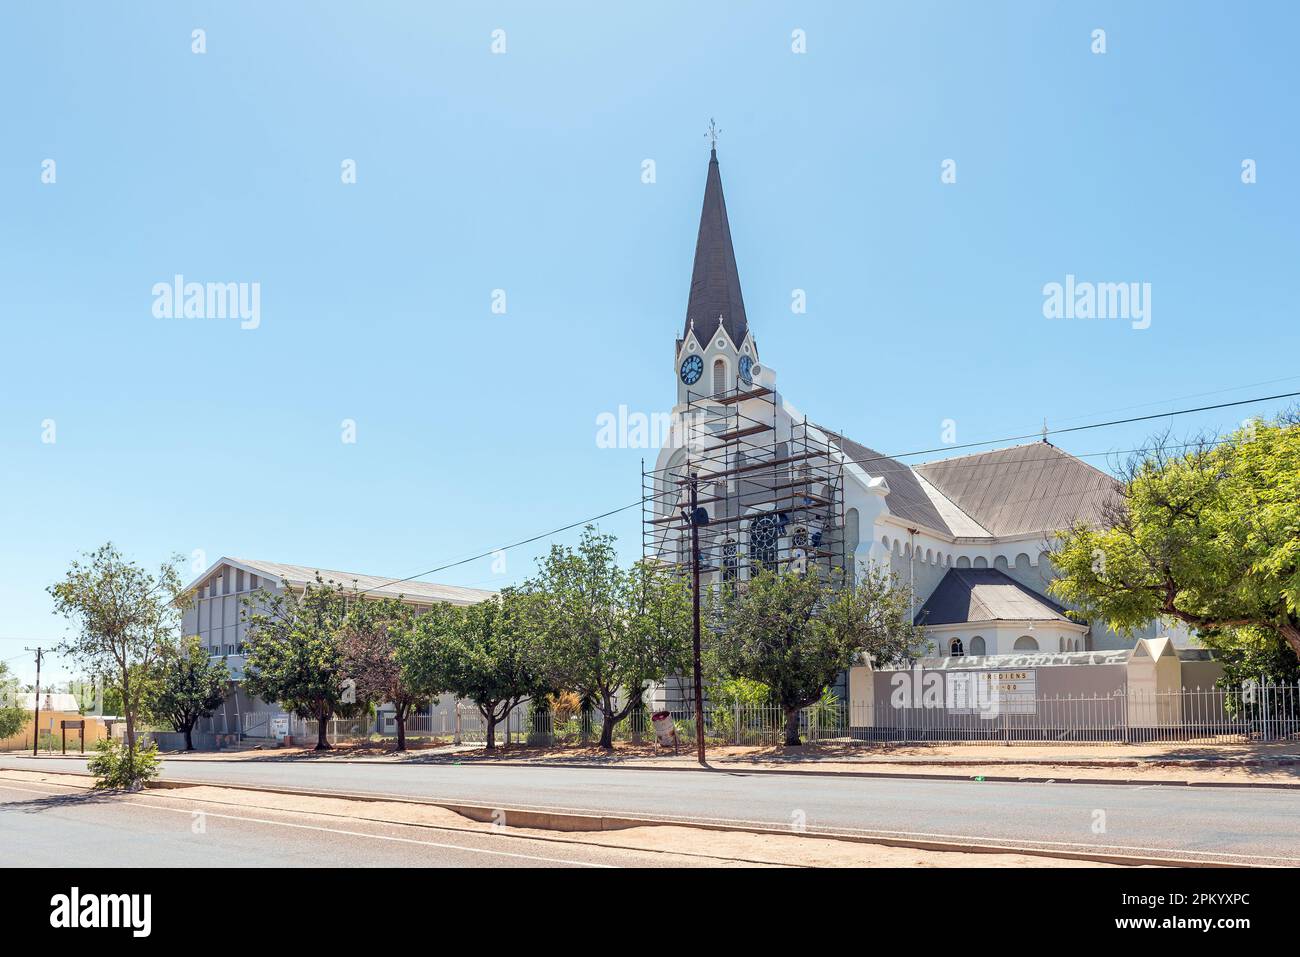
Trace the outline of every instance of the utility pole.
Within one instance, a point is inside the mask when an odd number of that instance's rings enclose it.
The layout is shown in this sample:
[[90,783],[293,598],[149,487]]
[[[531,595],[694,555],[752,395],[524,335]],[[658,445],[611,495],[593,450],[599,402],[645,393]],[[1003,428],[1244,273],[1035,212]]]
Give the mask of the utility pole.
[[698,475],[692,471],[690,475],[690,509],[687,517],[691,531],[691,552],[693,613],[694,703],[695,701],[697,758],[701,765],[706,765],[702,684],[700,602],[699,525],[708,522],[707,514],[701,515],[702,510],[698,507]]
[[34,652],[36,656],[36,677],[34,701],[33,736],[33,757],[37,756],[39,737],[40,686],[40,672],[43,656],[43,648],[39,646],[35,649],[28,647],[24,650]]

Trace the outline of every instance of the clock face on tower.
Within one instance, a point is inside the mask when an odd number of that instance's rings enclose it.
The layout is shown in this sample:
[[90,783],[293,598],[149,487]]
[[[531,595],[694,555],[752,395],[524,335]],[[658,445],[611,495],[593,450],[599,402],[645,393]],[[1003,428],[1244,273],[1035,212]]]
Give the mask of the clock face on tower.
[[752,384],[752,358],[746,355],[741,357],[739,361],[739,378],[747,385]]
[[704,365],[701,357],[697,355],[693,355],[686,358],[682,363],[680,369],[680,377],[685,384],[691,385],[697,382],[700,378],[702,374]]

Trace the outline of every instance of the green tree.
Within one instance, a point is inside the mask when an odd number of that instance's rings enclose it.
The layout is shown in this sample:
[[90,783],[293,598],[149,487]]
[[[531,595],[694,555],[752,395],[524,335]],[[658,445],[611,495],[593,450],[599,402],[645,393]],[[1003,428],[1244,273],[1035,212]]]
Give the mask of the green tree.
[[646,684],[685,668],[691,645],[691,602],[687,585],[669,566],[643,561],[625,570],[618,565],[613,538],[588,525],[576,549],[554,545],[529,586],[540,596],[541,622],[555,686],[573,690],[602,714],[601,749],[611,749],[615,724],[641,705]]
[[[416,613],[413,607],[398,599],[361,600],[352,604],[344,626],[342,644],[344,673],[354,681],[358,697],[375,702],[390,702],[394,705],[397,730],[397,751],[406,751],[406,723],[412,709],[446,689],[445,671],[425,666],[446,660],[442,655],[420,640]],[[419,655],[425,651],[431,652],[428,661],[421,661]],[[445,615],[445,611],[436,609],[432,615]]]
[[1215,651],[1216,659],[1223,667],[1223,676],[1219,684],[1227,688],[1240,688],[1243,682],[1251,680],[1282,684],[1295,684],[1300,681],[1300,660],[1285,641],[1273,630],[1256,627],[1244,627],[1220,630],[1213,629],[1198,631],[1198,639],[1207,647]]
[[18,733],[30,719],[28,710],[19,703],[20,688],[17,680],[10,675],[7,664],[0,662],[0,741]]
[[200,719],[208,717],[223,704],[230,674],[224,661],[210,658],[196,636],[189,636],[164,653],[152,705],[152,713],[167,720],[176,731],[185,733],[185,750],[193,751],[192,729]]
[[1113,628],[1126,634],[1157,618],[1175,619],[1230,643],[1237,629],[1265,629],[1284,641],[1295,655],[1300,655],[1300,427],[1292,414],[1271,422],[1250,422],[1220,442],[1203,439],[1176,446],[1164,435],[1123,467],[1117,494],[1096,525],[1079,524],[1058,536],[1051,557],[1059,575],[1048,587],[1052,595],[1074,605],[1082,617],[1104,619]]
[[456,609],[453,614],[421,622],[428,634],[422,643],[424,651],[432,655],[429,666],[435,671],[446,669],[449,691],[474,702],[486,724],[486,750],[495,750],[495,727],[519,704],[546,691],[545,665],[537,627],[536,596],[520,590],[506,588],[497,596],[474,605]]
[[366,703],[345,675],[342,637],[347,622],[349,601],[365,601],[332,581],[325,581],[317,574],[314,584],[306,584],[300,593],[284,581],[281,594],[262,591],[247,600],[249,628],[246,640],[245,689],[269,701],[277,701],[300,718],[317,721],[318,729],[317,751],[331,749],[327,736],[328,721],[336,714],[347,717],[360,712]]
[[868,565],[854,583],[838,583],[814,567],[805,575],[783,574],[764,568],[738,588],[724,590],[712,606],[713,627],[709,655],[711,673],[734,679],[746,679],[766,687],[784,712],[787,746],[799,746],[799,712],[818,702],[838,674],[866,655],[879,667],[898,662],[917,649],[919,630],[912,624],[909,591],[881,569]]
[[125,760],[127,769],[136,767],[135,727],[144,709],[159,658],[179,633],[180,615],[188,603],[178,569],[182,559],[178,556],[152,574],[138,564],[126,560],[111,542],[73,562],[62,580],[47,589],[53,599],[55,613],[62,614],[77,625],[77,634],[61,642],[57,650],[92,673],[103,674],[120,694],[125,725]]

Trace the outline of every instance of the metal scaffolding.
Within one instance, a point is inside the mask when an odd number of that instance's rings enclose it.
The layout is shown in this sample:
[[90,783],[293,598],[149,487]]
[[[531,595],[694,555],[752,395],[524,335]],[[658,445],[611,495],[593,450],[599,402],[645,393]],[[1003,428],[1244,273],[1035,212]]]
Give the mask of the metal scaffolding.
[[684,451],[662,469],[642,470],[643,556],[672,563],[690,572],[690,527],[687,518],[691,474],[698,476],[698,505],[707,511],[707,523],[700,528],[700,557],[702,588],[744,581],[760,566],[783,572],[805,572],[816,565],[833,581],[851,566],[852,557],[844,554],[843,458],[826,433],[805,421],[793,422],[781,416],[778,393],[764,386],[738,381],[734,387],[712,395],[689,392],[682,416],[674,422],[670,441]]

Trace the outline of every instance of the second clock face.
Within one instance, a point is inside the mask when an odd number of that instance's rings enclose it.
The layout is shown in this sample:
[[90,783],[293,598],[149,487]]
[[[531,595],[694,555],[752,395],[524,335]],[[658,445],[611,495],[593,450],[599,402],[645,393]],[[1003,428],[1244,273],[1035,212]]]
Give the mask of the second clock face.
[[680,376],[683,382],[688,385],[692,385],[700,379],[703,371],[703,359],[699,356],[689,356],[682,363],[680,369]]
[[752,384],[752,359],[748,356],[742,356],[739,361],[739,378],[747,385]]

